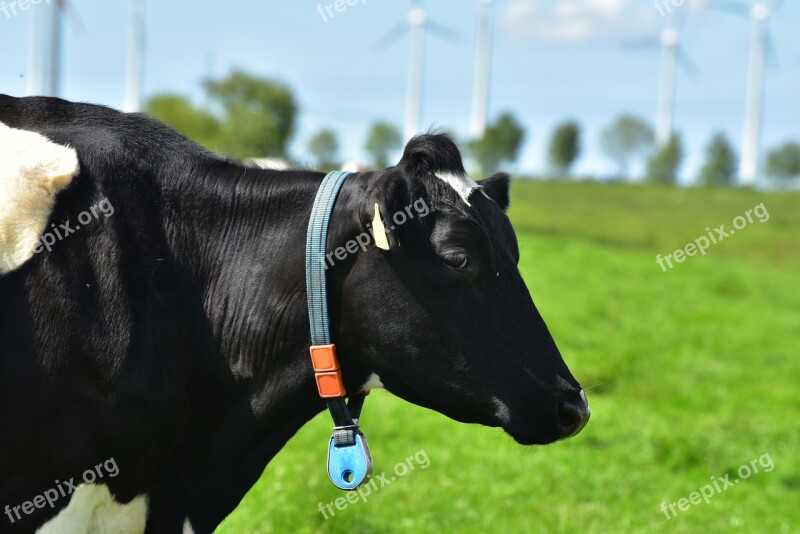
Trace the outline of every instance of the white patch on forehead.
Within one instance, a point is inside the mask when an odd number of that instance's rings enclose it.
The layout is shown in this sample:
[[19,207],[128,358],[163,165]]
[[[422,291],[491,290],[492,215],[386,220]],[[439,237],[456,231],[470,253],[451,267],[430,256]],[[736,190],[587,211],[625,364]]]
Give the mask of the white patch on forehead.
[[372,373],[367,379],[365,383],[362,385],[361,389],[363,390],[380,389],[384,389],[384,385],[379,377],[376,373]]
[[13,271],[33,256],[53,209],[56,194],[67,186],[80,170],[76,150],[52,142],[43,136],[34,132],[10,128],[0,122],[0,275]]
[[456,174],[448,172],[438,172],[433,174],[438,178],[446,183],[453,188],[468,206],[472,206],[468,200],[473,191],[480,188],[480,186],[465,174]]
[[147,496],[142,494],[126,505],[117,503],[105,485],[81,485],[71,496],[69,504],[55,517],[37,530],[35,534],[95,534],[115,532],[122,533],[141,533],[145,530],[147,515]]

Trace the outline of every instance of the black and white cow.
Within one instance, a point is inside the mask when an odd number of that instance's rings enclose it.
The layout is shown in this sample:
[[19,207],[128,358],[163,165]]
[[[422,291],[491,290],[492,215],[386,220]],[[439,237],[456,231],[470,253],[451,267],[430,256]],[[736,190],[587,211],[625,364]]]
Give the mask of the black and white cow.
[[[310,361],[304,261],[306,226],[322,173],[254,169],[218,157],[146,116],[51,98],[0,98],[0,240],[0,491],[0,531],[47,532],[116,528],[122,531],[210,532],[234,509],[268,463],[294,433],[325,407],[317,394]],[[467,177],[457,147],[445,136],[426,135],[410,140],[397,167],[352,175],[345,183],[332,216],[327,248],[348,253],[329,257],[328,280],[332,330],[348,391],[380,386],[413,403],[434,409],[456,420],[502,428],[521,444],[546,444],[578,433],[590,415],[584,394],[563,361],[517,270],[519,254],[514,232],[504,212],[509,202],[509,176],[500,173],[476,184]],[[345,247],[374,220],[376,204],[386,224],[386,247]],[[96,482],[72,493],[88,470]],[[404,224],[394,224],[393,214],[406,212]]]

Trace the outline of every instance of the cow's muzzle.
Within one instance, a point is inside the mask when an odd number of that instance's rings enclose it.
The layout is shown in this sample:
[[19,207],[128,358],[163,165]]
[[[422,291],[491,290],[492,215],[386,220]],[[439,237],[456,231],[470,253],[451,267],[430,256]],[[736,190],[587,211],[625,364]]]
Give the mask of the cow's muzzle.
[[569,438],[578,434],[586,425],[590,418],[591,412],[583,389],[571,392],[559,402],[557,409],[558,423],[562,434],[561,439]]

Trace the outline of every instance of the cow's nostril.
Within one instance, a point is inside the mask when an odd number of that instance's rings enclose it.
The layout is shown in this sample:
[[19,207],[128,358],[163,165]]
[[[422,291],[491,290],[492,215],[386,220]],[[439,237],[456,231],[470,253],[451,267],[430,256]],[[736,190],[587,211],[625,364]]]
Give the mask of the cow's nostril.
[[575,426],[580,416],[573,408],[569,406],[562,402],[559,407],[558,414],[558,422],[561,428],[566,429],[570,429]]
[[560,402],[558,406],[558,423],[562,431],[564,438],[573,436],[580,432],[585,426],[590,418],[591,413],[583,390],[579,390]]

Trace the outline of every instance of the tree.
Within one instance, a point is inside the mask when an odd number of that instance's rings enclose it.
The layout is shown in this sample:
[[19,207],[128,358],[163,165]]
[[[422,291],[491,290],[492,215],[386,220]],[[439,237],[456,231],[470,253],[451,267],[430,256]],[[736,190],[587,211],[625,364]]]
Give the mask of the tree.
[[652,183],[672,185],[676,184],[678,178],[677,174],[683,158],[683,149],[681,139],[678,134],[672,134],[668,143],[656,151],[647,162],[646,179]]
[[517,159],[525,134],[525,130],[510,113],[502,113],[494,123],[487,125],[482,137],[469,142],[466,148],[481,168],[482,174],[488,174],[497,171],[504,161],[512,162]]
[[167,124],[180,133],[213,150],[218,150],[222,147],[219,144],[221,126],[220,121],[210,113],[195,107],[186,97],[175,94],[162,94],[153,97],[146,102],[145,112]]
[[317,168],[327,171],[337,168],[339,165],[337,161],[338,157],[339,144],[335,132],[329,129],[322,129],[310,138],[307,146],[308,152],[315,158]]
[[286,157],[289,140],[294,132],[298,108],[291,90],[281,83],[251,75],[242,71],[235,71],[221,80],[206,80],[204,87],[215,113],[194,108],[187,98],[177,95],[157,95],[148,101],[146,108],[150,114],[211,149],[241,159],[248,157]]
[[621,177],[627,179],[631,160],[641,155],[652,146],[654,137],[652,128],[644,121],[634,116],[628,115],[621,115],[617,120],[601,132],[601,146],[608,156],[619,165]]
[[375,167],[381,169],[389,166],[389,155],[393,152],[401,148],[403,139],[399,130],[394,126],[388,122],[378,121],[372,125],[367,137],[365,144],[365,149],[372,158],[372,162]]
[[580,127],[576,122],[570,121],[561,124],[555,129],[552,135],[549,148],[548,157],[549,163],[552,168],[562,176],[569,176],[570,169],[580,154]]
[[242,71],[235,70],[224,79],[206,81],[204,86],[212,101],[220,106],[225,116],[223,127],[223,138],[224,152],[238,158],[253,157],[286,157],[289,138],[294,134],[297,105],[290,89],[279,82],[254,76]]
[[796,142],[790,141],[770,151],[767,157],[766,170],[768,176],[785,179],[800,176],[800,143]]
[[735,182],[737,161],[734,149],[728,139],[721,133],[717,133],[712,138],[706,150],[706,160],[699,174],[698,180],[701,185],[710,186],[724,186],[731,185]]

